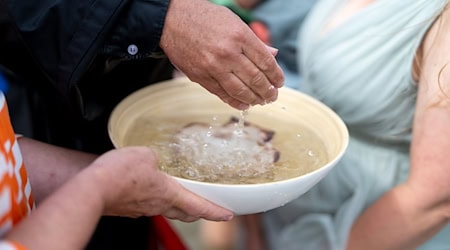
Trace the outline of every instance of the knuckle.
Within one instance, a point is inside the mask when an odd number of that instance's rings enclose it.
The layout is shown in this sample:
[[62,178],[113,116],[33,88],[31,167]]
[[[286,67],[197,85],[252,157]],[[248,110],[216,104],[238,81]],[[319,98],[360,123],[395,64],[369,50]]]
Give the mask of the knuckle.
[[272,70],[276,64],[275,61],[275,59],[271,56],[267,56],[262,59],[259,65],[260,70],[264,72],[266,72]]
[[244,38],[248,37],[248,30],[242,26],[240,24],[239,27],[234,27],[233,32],[231,32],[228,34],[228,38],[234,41],[238,41],[238,42],[243,40]]
[[231,98],[228,93],[221,88],[219,87],[217,87],[214,92],[214,94],[222,100],[226,102],[228,100]]
[[235,99],[231,99],[226,102],[226,103],[231,106],[231,107],[236,108],[238,109],[242,103],[242,102],[239,101]]
[[217,61],[215,57],[213,56],[205,56],[204,59],[199,62],[197,67],[204,69],[214,69],[215,64],[216,66],[216,61]]
[[254,87],[256,87],[263,86],[265,82],[265,77],[263,73],[261,71],[255,70],[256,71],[252,73],[250,77],[249,86]]
[[229,105],[234,107],[233,105],[234,101],[235,101],[233,97],[232,97],[227,93],[223,91],[221,91],[217,93],[216,92],[216,96],[220,99],[225,103],[229,104]]
[[218,57],[221,58],[229,58],[231,56],[232,52],[231,48],[225,44],[219,44],[217,47],[215,52]]
[[212,45],[213,46],[213,50],[212,50],[216,58],[228,58],[232,57],[233,53],[235,53],[235,47],[234,45],[235,43],[233,38],[225,40],[221,41],[220,41]]
[[234,97],[240,100],[248,95],[248,88],[244,85],[240,85],[230,90],[230,94]]

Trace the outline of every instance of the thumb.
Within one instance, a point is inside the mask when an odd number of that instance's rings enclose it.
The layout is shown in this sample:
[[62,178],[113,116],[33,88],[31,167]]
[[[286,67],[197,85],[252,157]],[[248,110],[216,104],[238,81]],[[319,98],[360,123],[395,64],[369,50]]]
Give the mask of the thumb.
[[191,213],[195,214],[200,215],[200,217],[207,220],[218,221],[227,221],[232,219],[234,215],[233,212],[216,204],[215,204],[208,200],[188,190],[183,187],[181,191],[182,194],[177,197],[179,200],[175,203],[180,207],[178,208],[182,210],[189,214]]

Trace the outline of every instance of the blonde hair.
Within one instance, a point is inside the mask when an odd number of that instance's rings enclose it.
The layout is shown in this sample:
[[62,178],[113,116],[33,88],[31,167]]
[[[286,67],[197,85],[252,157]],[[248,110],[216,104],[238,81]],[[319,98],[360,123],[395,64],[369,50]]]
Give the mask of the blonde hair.
[[[415,55],[412,67],[413,74],[413,78],[417,81],[420,79],[422,64],[423,59],[427,57],[428,53],[425,51],[423,39],[421,43],[415,54]],[[435,35],[432,39],[433,39],[430,48],[434,46],[438,36],[442,30],[443,25],[444,12],[449,11],[450,7],[449,1],[446,1],[445,5],[442,10],[436,18],[434,22],[431,27],[437,25],[437,31]],[[450,98],[450,96],[445,92],[443,82],[442,84],[441,78],[448,65],[450,64],[450,58],[449,61],[443,65],[441,69],[439,70],[437,78],[438,82],[438,86],[444,96]],[[427,31],[424,37],[428,36],[430,30]]]

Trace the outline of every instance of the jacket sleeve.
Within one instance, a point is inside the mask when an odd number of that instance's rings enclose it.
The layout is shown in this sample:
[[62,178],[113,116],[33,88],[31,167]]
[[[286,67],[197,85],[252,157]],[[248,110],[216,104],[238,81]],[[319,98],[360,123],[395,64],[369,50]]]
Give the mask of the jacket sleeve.
[[166,14],[170,0],[138,0],[136,1],[132,1],[127,11],[128,14],[121,16],[116,26],[106,42],[102,50],[102,53],[114,58],[127,59],[136,59],[152,57],[159,57],[163,56],[163,52],[159,47],[159,43],[165,19]]
[[157,51],[169,0],[79,0],[75,1],[65,0],[31,0],[27,1],[15,0],[7,0],[10,13],[24,42],[37,64],[48,78],[63,95],[70,95],[78,81],[86,72],[89,66],[99,53],[113,57],[136,58],[152,55],[154,51]]

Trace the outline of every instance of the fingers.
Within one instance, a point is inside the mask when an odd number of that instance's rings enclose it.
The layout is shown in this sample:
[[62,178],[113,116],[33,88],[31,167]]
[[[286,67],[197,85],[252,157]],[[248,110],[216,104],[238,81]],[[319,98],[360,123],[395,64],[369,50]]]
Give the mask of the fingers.
[[266,47],[270,54],[273,54],[271,55],[276,56],[278,53],[278,49],[274,48],[270,46],[265,45],[267,46]]
[[233,73],[239,80],[240,84],[246,86],[241,88],[249,91],[242,94],[243,96],[239,100],[243,101],[247,100],[251,97],[248,93],[250,92],[259,97],[250,104],[252,105],[269,103],[274,101],[277,99],[278,93],[277,89],[270,82],[266,75],[260,69],[256,67],[254,63],[249,60],[244,54],[241,54],[241,67],[233,69]]
[[[212,75],[211,76],[221,88],[220,95],[216,94],[219,92],[210,91],[218,96],[231,106],[240,110],[248,109],[249,106],[274,102],[278,96],[278,88],[283,86],[284,78],[283,74],[274,57],[278,51],[277,49],[263,45],[263,49],[266,53],[266,62],[259,63],[259,66],[252,61],[245,53],[241,53],[234,57],[234,60],[239,63],[228,64],[231,66],[228,71]],[[219,88],[216,84],[216,89]],[[272,71],[276,73],[271,74]],[[203,86],[207,88],[209,86]]]
[[243,48],[243,53],[266,77],[270,84],[277,88],[283,87],[284,83],[284,76],[282,71],[279,65],[278,65],[274,56],[277,52],[277,50],[271,47],[267,46],[261,42],[258,46],[247,46]]
[[[185,209],[172,208],[162,214],[166,217],[170,219],[179,220],[185,222],[193,222],[202,219],[213,221],[228,221],[232,219],[233,215],[220,216],[216,216],[204,215],[200,213],[198,214],[191,214],[183,211],[185,211]],[[207,212],[206,214],[211,214]]]
[[252,105],[264,104],[272,102],[276,100],[278,96],[278,90],[272,85],[270,83],[264,74],[250,61],[241,53],[240,57],[241,67],[234,69],[230,69],[230,72],[223,72],[219,74],[211,75],[208,81],[203,80],[198,82],[206,89],[217,96],[223,101],[233,107],[240,110],[246,110]]
[[[219,97],[222,101],[239,110],[246,110],[251,106],[247,102],[247,95],[256,100],[261,99],[251,91],[235,77],[230,73],[227,74],[221,74],[225,76],[219,77],[228,85],[223,87],[219,81],[212,77],[207,81],[201,81],[201,85],[210,92]],[[232,87],[228,86],[229,83]],[[238,98],[235,97],[238,96]],[[257,101],[251,101],[256,102]]]
[[163,213],[164,217],[174,220],[179,220],[185,222],[193,222],[199,220],[200,218],[201,217],[197,216],[190,215],[177,208],[173,208]]
[[[242,110],[248,109],[250,105],[262,104],[276,100],[278,93],[276,89],[283,86],[284,78],[283,73],[275,59],[276,49],[266,46],[241,19],[225,7],[213,4],[208,1],[187,1],[177,0],[170,4],[161,38],[160,45],[171,62],[183,72],[191,80],[198,83],[232,107]],[[190,15],[191,11],[197,11],[202,9],[202,15]],[[221,25],[224,21],[227,25]]]
[[237,75],[240,74],[245,73],[245,69],[243,73],[237,72],[236,73],[232,72],[220,74],[215,77],[217,84],[222,85],[227,85],[222,87],[226,92],[226,93],[230,98],[224,97],[227,99],[227,103],[231,106],[236,107],[242,110],[249,108],[249,105],[253,105],[262,104],[265,100],[259,94],[252,89],[247,86]]
[[233,219],[233,213],[229,210],[215,204],[191,192],[184,188],[182,188],[176,198],[174,208],[178,209],[172,209],[163,215],[172,218],[179,219],[183,221],[190,221],[200,219],[200,218],[208,220],[217,221],[227,221]]

